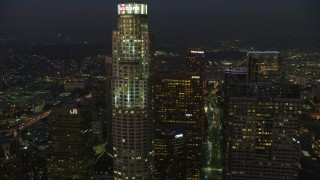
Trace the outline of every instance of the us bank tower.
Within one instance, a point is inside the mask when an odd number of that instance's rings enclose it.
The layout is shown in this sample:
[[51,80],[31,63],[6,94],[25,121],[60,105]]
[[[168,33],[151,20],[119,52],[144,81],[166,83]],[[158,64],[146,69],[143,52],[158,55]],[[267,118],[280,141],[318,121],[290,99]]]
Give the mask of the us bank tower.
[[118,19],[117,30],[114,30],[112,36],[112,51],[113,56],[112,67],[112,122],[113,149],[114,179],[152,179],[153,169],[153,162],[154,152],[152,148],[153,144],[153,120],[151,117],[151,98],[150,67],[152,54],[150,49],[151,45],[150,36],[147,19],[148,5],[137,2],[127,2],[129,3],[118,4]]

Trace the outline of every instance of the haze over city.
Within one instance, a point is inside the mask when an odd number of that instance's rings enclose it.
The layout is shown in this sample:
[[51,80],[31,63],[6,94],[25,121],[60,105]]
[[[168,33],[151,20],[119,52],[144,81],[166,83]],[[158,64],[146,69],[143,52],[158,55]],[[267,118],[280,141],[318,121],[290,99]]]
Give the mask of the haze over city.
[[[320,2],[317,0],[258,0],[230,0],[226,1],[220,0],[186,0],[182,1],[178,0],[151,0],[147,1],[142,1],[149,3],[149,20],[151,29],[155,32],[157,40],[175,39],[198,44],[205,39],[255,37],[268,37],[272,38],[277,37],[298,37],[319,38],[320,26]],[[70,0],[66,1],[58,0],[48,0],[44,1],[34,0],[0,0],[0,38],[10,37],[27,42],[41,42],[50,43],[51,40],[55,42],[59,39],[58,35],[63,36],[71,41],[78,42],[110,42],[111,39],[110,32],[116,28],[116,11],[114,7],[121,1],[115,0]]]

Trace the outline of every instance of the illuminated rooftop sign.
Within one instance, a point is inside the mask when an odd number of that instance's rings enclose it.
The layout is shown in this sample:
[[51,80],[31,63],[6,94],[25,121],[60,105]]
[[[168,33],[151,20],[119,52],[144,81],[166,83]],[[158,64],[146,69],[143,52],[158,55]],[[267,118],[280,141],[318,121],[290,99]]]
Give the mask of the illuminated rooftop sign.
[[118,14],[121,15],[130,14],[134,14],[138,15],[141,14],[145,14],[146,16],[147,12],[147,5],[145,4],[129,3],[127,4],[119,4],[118,7]]
[[191,53],[196,54],[204,54],[204,51],[191,51]]
[[176,137],[174,138],[179,138],[183,137],[183,134],[179,134],[174,136]]
[[73,115],[74,115],[78,114],[78,110],[75,108],[74,108],[70,110],[70,114]]

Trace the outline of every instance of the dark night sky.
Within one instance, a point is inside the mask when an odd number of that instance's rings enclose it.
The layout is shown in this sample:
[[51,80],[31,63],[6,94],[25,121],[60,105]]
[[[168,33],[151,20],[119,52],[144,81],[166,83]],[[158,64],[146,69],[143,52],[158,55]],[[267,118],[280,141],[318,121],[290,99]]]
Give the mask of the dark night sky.
[[[191,36],[195,39],[204,39],[210,37],[282,37],[286,36],[311,37],[320,37],[320,0],[150,0],[142,2],[148,2],[149,6],[149,22],[158,39],[170,37],[187,38]],[[111,31],[116,27],[116,6],[118,2],[124,2],[117,0],[0,0],[0,38],[13,37],[24,38],[28,34],[32,33],[31,37],[35,40],[49,41],[55,38],[58,33],[68,36],[77,41],[109,41],[111,36]]]

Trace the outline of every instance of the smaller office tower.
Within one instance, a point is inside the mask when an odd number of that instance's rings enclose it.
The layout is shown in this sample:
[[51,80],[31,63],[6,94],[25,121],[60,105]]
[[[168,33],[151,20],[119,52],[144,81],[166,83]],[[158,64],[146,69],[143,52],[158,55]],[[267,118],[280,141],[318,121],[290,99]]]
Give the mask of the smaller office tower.
[[[186,179],[201,179],[202,157],[202,134],[204,110],[204,101],[203,94],[204,90],[203,81],[200,75],[184,74],[158,74],[155,78],[154,100],[155,124],[156,133],[155,142],[155,152],[160,152],[164,149],[168,149],[170,147],[163,147],[164,142],[176,143],[172,136],[178,135],[171,130],[173,129],[186,131],[183,135],[186,143],[184,149],[187,150],[185,160],[186,168],[185,175]],[[161,169],[156,170],[156,174],[165,174],[169,175],[168,172],[159,172],[165,169],[160,167],[168,166],[165,160],[155,162],[156,166]],[[157,160],[161,159],[162,154],[154,154],[158,157]],[[179,161],[176,156],[171,163],[173,167],[173,161]],[[171,177],[170,179],[175,177]]]
[[155,179],[162,179],[179,180],[186,179],[186,160],[187,156],[186,155],[187,151],[186,146],[186,139],[185,135],[184,130],[180,131],[176,129],[172,129],[166,128],[167,132],[161,131],[162,130],[156,132],[155,147]]
[[200,74],[204,73],[205,65],[205,58],[204,51],[200,50],[190,49],[187,50],[186,59],[186,68],[187,72],[191,72],[199,74],[200,72]]
[[296,86],[287,84],[263,83],[257,84],[239,84],[243,90],[241,94],[238,91],[230,92],[227,103],[227,119],[228,125],[226,142],[227,140],[228,165],[226,169],[227,175],[227,179],[288,179],[296,179],[299,160],[299,142],[297,137],[300,127],[300,116],[302,109],[303,102],[300,98],[299,90]]
[[36,174],[36,163],[37,157],[36,150],[37,149],[32,146],[27,146],[29,147],[20,147],[19,154],[21,163],[22,171],[22,179],[33,179],[37,177]]
[[248,56],[247,69],[248,73],[248,78],[247,76],[248,81],[252,83],[259,82],[265,82],[269,81],[282,82],[285,78],[285,69],[283,60],[280,56],[280,52],[274,51],[249,51],[247,56]]
[[86,99],[82,98],[74,101],[64,102],[52,108],[52,140],[53,148],[48,157],[48,177],[52,179],[87,179],[89,167],[91,160],[92,147],[91,147],[90,143],[92,136],[91,130],[92,121],[92,117],[95,117],[92,110],[95,109],[93,99]]

